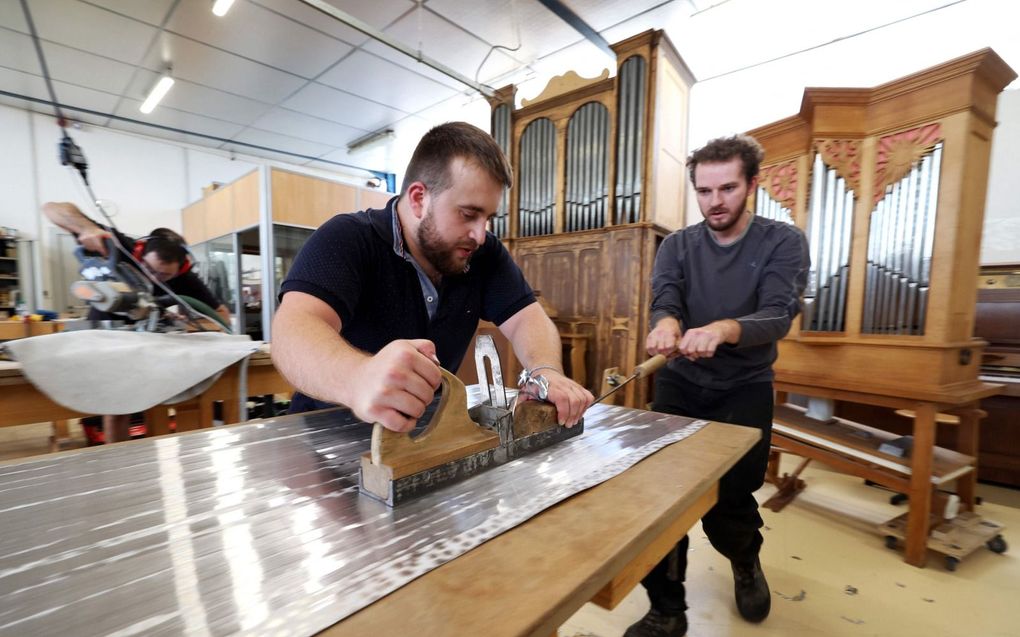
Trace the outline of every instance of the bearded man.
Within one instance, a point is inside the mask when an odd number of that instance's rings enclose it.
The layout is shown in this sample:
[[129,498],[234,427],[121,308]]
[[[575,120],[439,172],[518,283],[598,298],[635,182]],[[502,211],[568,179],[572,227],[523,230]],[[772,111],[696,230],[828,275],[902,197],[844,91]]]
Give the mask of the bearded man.
[[434,127],[420,140],[406,171],[400,195],[390,200],[385,209],[338,214],[321,226],[303,247],[281,287],[279,307],[274,318],[272,352],[274,364],[297,390],[290,411],[301,412],[343,404],[364,422],[377,422],[394,431],[409,431],[432,401],[441,381],[440,367],[457,370],[481,319],[495,323],[512,344],[516,356],[529,371],[546,377],[549,401],[556,405],[560,423],[575,425],[594,398],[591,393],[563,374],[560,336],[502,243],[486,229],[513,177],[506,156],[488,133],[466,123],[454,122]]

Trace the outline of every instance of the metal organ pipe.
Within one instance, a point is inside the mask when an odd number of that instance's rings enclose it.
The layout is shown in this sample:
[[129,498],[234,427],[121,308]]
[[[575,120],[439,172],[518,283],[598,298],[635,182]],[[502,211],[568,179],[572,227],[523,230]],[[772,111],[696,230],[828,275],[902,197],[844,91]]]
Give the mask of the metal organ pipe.
[[812,267],[805,296],[805,308],[803,322],[806,330],[840,332],[845,329],[845,314],[854,200],[854,194],[836,171],[825,164],[819,153],[815,155],[809,204],[809,245]]
[[864,333],[885,334],[922,335],[924,331],[934,238],[942,148],[939,143],[898,182],[887,186],[885,195],[872,212],[869,231],[868,262],[862,329]]

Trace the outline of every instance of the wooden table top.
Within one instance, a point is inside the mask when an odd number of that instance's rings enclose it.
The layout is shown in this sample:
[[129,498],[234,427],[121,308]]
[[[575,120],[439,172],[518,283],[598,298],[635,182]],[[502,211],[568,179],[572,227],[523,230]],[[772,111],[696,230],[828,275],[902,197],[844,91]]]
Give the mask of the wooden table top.
[[566,500],[526,522],[408,584],[320,634],[332,637],[346,636],[415,634],[424,635],[536,635],[547,637],[669,527],[670,523],[693,505],[758,439],[761,433],[751,428],[711,423],[698,432],[655,453],[613,479]]

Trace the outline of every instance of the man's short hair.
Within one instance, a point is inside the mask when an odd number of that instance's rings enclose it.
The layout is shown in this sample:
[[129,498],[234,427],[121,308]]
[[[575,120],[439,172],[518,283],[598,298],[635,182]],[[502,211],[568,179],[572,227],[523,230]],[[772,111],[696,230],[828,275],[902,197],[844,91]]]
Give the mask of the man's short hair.
[[740,158],[743,168],[743,172],[748,183],[758,175],[760,164],[764,156],[764,150],[758,141],[749,135],[738,134],[730,137],[722,137],[711,140],[704,146],[694,151],[687,159],[687,164],[691,183],[695,185],[695,169],[699,163],[725,163],[734,158]]
[[168,228],[160,227],[152,230],[149,235],[151,237],[158,237],[179,242],[182,246],[187,244],[183,236]]
[[412,183],[420,181],[431,191],[438,194],[452,186],[450,166],[454,158],[460,157],[466,161],[476,162],[493,179],[507,188],[511,188],[513,181],[512,168],[503,151],[489,134],[470,124],[463,122],[447,122],[431,129],[419,142],[408,165],[402,185],[401,194],[405,193]]
[[153,234],[148,237],[142,250],[142,256],[153,252],[159,260],[164,263],[176,263],[180,265],[184,264],[188,254],[187,250],[183,242],[176,239],[161,235]]

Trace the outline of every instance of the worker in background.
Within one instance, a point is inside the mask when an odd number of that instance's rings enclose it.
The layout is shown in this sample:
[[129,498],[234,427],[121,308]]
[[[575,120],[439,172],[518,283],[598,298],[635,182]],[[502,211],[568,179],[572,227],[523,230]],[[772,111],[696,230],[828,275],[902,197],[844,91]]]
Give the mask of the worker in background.
[[[747,209],[748,194],[755,190],[763,152],[756,140],[745,135],[713,140],[687,158],[688,170],[704,221],[667,235],[657,254],[652,280],[651,329],[645,342],[648,354],[666,354],[671,360],[655,375],[653,411],[753,427],[761,431],[762,438],[720,481],[717,504],[702,518],[703,530],[714,547],[731,561],[736,604],[743,619],[761,623],[770,613],[770,592],[758,558],[763,539],[759,529],[763,524],[753,492],[763,485],[769,451],[773,408],[772,365],[777,356],[777,341],[787,333],[800,308],[810,262],[805,234],[791,224],[755,216]],[[689,538],[685,536],[642,582],[650,598],[651,610],[625,632],[626,637],[678,637],[686,634],[685,576]]]
[[[87,250],[107,256],[107,241],[113,239],[136,258],[153,278],[161,282],[174,294],[188,296],[208,305],[229,325],[230,313],[226,305],[216,298],[195,272],[185,241],[178,233],[166,228],[155,228],[148,236],[138,239],[132,239],[118,231],[98,224],[84,214],[78,207],[71,203],[47,202],[42,209],[44,215],[57,226],[73,234],[79,244]],[[128,439],[131,415],[103,415],[104,442],[115,442]],[[102,312],[90,307],[88,319],[93,321],[106,320],[132,321],[126,316]],[[89,424],[85,418],[83,424]]]
[[[75,204],[50,202],[43,205],[43,213],[51,222],[74,235],[78,243],[87,250],[107,256],[107,240],[115,239],[142,264],[149,273],[175,294],[189,296],[211,307],[229,324],[230,310],[209,289],[194,270],[186,242],[178,233],[166,228],[156,228],[148,236],[138,239],[132,239],[120,232],[98,224],[88,217]],[[122,316],[108,314],[90,308],[89,320],[126,319]]]
[[283,283],[273,325],[272,357],[276,366],[298,391],[292,401],[292,413],[343,404],[365,422],[377,422],[394,431],[410,431],[432,400],[441,382],[440,367],[457,370],[481,319],[495,323],[511,343],[527,374],[548,386],[548,400],[555,404],[561,424],[574,425],[594,399],[591,393],[563,374],[560,336],[502,243],[486,229],[513,177],[506,157],[490,135],[469,124],[458,122],[436,126],[421,139],[409,163],[400,195],[391,199],[384,209],[337,214],[308,239]]

